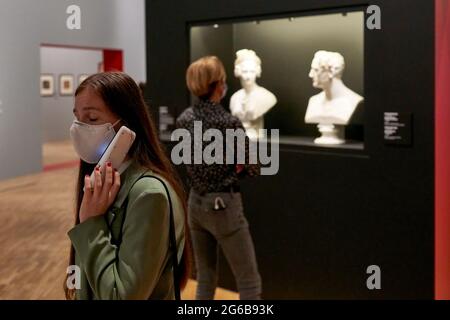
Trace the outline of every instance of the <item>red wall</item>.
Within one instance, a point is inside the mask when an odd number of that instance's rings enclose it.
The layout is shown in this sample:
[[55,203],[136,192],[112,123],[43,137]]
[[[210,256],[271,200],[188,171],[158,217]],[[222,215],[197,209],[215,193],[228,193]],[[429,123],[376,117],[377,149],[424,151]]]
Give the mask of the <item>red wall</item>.
[[103,54],[104,70],[105,72],[112,71],[123,71],[123,51],[121,50],[103,50]]
[[436,234],[435,259],[435,299],[450,299],[450,0],[436,0],[436,93],[435,120],[436,124],[435,129],[435,189],[435,202],[436,206],[435,219]]

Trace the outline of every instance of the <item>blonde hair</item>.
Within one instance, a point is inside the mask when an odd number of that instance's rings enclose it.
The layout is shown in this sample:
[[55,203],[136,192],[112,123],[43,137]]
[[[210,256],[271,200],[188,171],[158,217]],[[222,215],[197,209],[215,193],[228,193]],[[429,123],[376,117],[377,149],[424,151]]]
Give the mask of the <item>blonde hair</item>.
[[190,65],[187,70],[186,75],[186,80],[187,86],[191,93],[198,97],[210,97],[214,91],[218,83],[226,81],[226,74],[224,66],[220,59],[215,56],[207,56],[197,60]]

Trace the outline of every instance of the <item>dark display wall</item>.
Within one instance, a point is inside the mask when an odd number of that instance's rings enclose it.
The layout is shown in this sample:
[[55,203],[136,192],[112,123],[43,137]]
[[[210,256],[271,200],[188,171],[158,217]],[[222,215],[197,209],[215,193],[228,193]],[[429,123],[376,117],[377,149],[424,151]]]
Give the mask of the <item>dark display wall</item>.
[[[221,23],[215,20],[209,24],[191,26],[190,43],[191,61],[207,55],[217,55],[224,63],[228,77],[227,82],[229,86],[227,98],[241,88],[240,81],[234,75],[234,63],[236,51],[242,49],[253,49],[262,61],[262,76],[257,80],[258,84],[275,94],[278,100],[277,105],[264,116],[265,127],[269,129],[278,128],[281,136],[308,136],[313,137],[318,135],[317,125],[303,123],[310,96],[318,94],[320,90],[313,88],[309,74],[313,57],[318,50],[335,51],[341,53],[346,61],[346,68],[343,78],[345,84],[363,97],[364,55],[364,15],[362,11],[350,12],[344,10],[339,13],[290,17],[231,23]],[[229,105],[225,99],[224,104]]]
[[[370,4],[380,5],[382,12],[382,30],[365,31],[364,51],[365,141],[364,150],[333,149],[293,144],[280,144],[280,169],[278,175],[263,177],[245,181],[242,186],[245,209],[254,240],[266,299],[354,299],[405,298],[432,299],[434,292],[434,1],[386,0],[371,1],[347,0],[214,1],[201,0],[187,1],[147,1],[147,51],[148,97],[154,110],[161,105],[169,106],[172,114],[177,116],[189,103],[189,94],[185,85],[185,72],[190,60],[189,25],[201,22],[246,20],[254,18],[299,13],[308,14],[326,13],[337,8],[360,8]],[[384,140],[384,112],[399,112],[413,119],[401,135],[412,137],[411,144],[393,145]],[[368,290],[366,268],[371,265],[378,265],[381,269],[381,290]],[[234,289],[234,280],[225,262],[220,260],[221,286]]]

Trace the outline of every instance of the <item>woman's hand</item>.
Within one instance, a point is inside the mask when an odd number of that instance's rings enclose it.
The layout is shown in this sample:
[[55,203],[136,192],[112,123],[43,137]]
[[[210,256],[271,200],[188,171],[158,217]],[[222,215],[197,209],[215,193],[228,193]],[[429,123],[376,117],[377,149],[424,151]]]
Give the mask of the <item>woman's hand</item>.
[[[96,167],[94,175],[95,177],[94,184],[94,188],[91,187],[90,175],[85,175],[84,186],[84,194],[80,208],[79,217],[81,223],[92,217],[93,217],[105,214],[108,209],[113,203],[120,188],[120,174],[112,168],[111,163],[109,163],[102,168]],[[103,180],[101,174],[105,169],[106,171]]]

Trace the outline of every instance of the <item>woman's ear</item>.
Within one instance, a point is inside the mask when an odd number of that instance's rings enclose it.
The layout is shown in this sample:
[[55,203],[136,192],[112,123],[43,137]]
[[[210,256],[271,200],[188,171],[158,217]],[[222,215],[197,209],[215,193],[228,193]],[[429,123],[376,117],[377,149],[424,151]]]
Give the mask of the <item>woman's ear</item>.
[[118,119],[113,127],[113,128],[117,134],[118,130],[119,131],[122,126],[126,126],[126,125],[122,119]]
[[225,88],[224,86],[224,82],[220,81],[218,81],[215,86],[212,95],[210,96],[210,100],[217,103],[221,101],[221,98]]
[[222,95],[225,90],[226,85],[224,81],[220,81],[219,84],[220,90],[220,92]]

